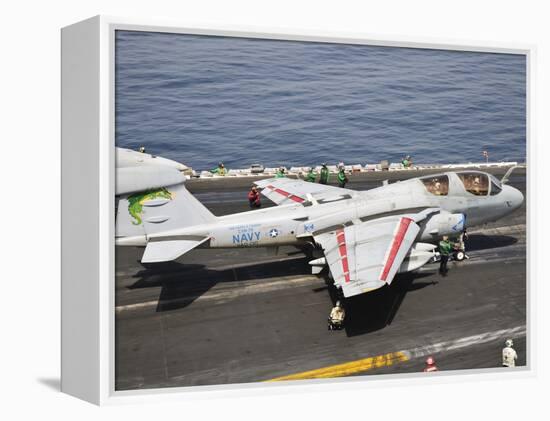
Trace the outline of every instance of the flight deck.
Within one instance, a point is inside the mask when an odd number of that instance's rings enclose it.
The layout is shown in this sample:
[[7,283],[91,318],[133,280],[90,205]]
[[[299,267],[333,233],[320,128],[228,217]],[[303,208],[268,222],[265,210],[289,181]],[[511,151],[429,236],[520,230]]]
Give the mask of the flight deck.
[[[248,248],[219,250],[195,249],[172,263],[141,265],[142,247],[116,247],[115,300],[115,386],[117,390],[240,383],[395,373],[422,373],[426,356],[433,355],[441,371],[501,367],[501,351],[505,339],[512,337],[518,356],[517,366],[525,366],[527,357],[526,201],[515,212],[493,223],[469,229],[468,260],[449,263],[449,276],[440,277],[436,263],[426,265],[417,272],[397,276],[390,286],[346,300],[346,328],[341,331],[327,331],[327,318],[336,298],[334,291],[326,284],[324,277],[312,275],[306,255],[293,247],[281,247],[277,254],[261,249]],[[217,216],[249,210],[246,195],[252,180],[235,179],[189,180],[186,188]],[[379,186],[387,178],[390,183],[430,172],[411,171],[352,174],[346,188],[364,190]],[[526,197],[526,169],[516,169],[508,182]],[[488,170],[500,178],[507,169]],[[267,198],[262,197],[262,207],[274,206]]]

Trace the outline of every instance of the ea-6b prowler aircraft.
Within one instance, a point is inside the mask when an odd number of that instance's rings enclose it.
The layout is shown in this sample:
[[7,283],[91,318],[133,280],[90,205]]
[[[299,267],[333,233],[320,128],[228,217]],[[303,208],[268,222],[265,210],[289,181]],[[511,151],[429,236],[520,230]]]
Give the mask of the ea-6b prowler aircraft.
[[[118,207],[116,234],[116,245],[145,246],[142,263],[164,262],[176,259],[196,247],[224,248],[245,247],[276,247],[284,245],[302,246],[310,244],[323,251],[324,256],[310,261],[313,273],[319,273],[327,265],[337,288],[347,297],[369,292],[392,282],[395,274],[416,270],[428,262],[433,256],[437,241],[444,235],[453,236],[461,234],[466,228],[499,219],[521,206],[524,197],[520,191],[501,182],[492,175],[477,171],[459,171],[421,177],[385,185],[366,191],[357,191],[286,178],[274,178],[255,182],[264,195],[279,206],[216,217],[187,191],[183,182],[138,193],[122,194]],[[163,172],[178,171],[173,168],[164,168]]]

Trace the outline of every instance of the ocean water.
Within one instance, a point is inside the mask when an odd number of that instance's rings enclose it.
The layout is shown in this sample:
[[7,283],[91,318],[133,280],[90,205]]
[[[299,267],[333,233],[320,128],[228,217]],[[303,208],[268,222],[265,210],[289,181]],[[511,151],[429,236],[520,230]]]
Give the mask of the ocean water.
[[483,149],[489,151],[491,161],[512,160],[524,162],[526,154],[526,60],[522,55],[283,41],[125,31],[116,31],[116,145],[135,149],[144,144],[149,152],[179,161],[200,170],[213,168],[222,160],[228,168],[244,168],[255,162],[271,166],[314,165],[322,162],[375,163],[385,159],[396,162],[409,153],[417,163],[481,162]]

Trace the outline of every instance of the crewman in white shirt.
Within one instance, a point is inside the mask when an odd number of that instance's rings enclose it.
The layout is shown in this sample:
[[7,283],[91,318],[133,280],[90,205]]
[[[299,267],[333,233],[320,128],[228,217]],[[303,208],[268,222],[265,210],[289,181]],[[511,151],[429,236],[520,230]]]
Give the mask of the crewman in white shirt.
[[337,330],[342,329],[345,317],[345,310],[339,301],[337,301],[335,306],[330,313],[328,326],[329,330]]
[[517,354],[515,350],[513,348],[513,343],[512,339],[507,339],[505,342],[505,346],[502,351],[502,363],[503,367],[515,367],[515,363],[517,359]]

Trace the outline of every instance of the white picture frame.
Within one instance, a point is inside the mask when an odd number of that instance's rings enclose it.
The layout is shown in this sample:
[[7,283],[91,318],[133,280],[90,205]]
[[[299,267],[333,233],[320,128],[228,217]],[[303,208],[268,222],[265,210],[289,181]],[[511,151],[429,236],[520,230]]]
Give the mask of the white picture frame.
[[[242,27],[187,28],[173,22],[98,16],[62,29],[62,370],[61,387],[63,392],[99,405],[128,402],[191,399],[199,397],[255,395],[272,392],[292,394],[296,391],[329,390],[334,387],[378,387],[381,381],[386,385],[400,384],[404,381],[411,385],[433,381],[437,378],[423,378],[413,375],[396,375],[310,381],[295,383],[227,385],[127,391],[115,391],[114,346],[114,215],[115,168],[114,93],[114,35],[116,30],[129,30],[290,40],[456,50],[467,51],[524,54],[527,62],[527,163],[530,155],[531,63],[535,50],[533,46],[478,43],[434,42],[420,39],[390,39],[342,33],[325,34],[308,31],[285,35],[268,28],[262,33]],[[536,287],[530,278],[530,246],[527,250],[527,293],[528,363],[525,368],[506,373],[489,370],[470,370],[465,373],[457,372],[445,377],[445,381],[462,381],[473,373],[487,378],[505,376],[509,378],[531,376],[535,371],[536,361],[531,344],[533,332],[530,325],[535,311],[533,296]],[[528,196],[527,212],[528,246],[531,241],[531,209]],[[528,164],[528,191],[533,170]]]

